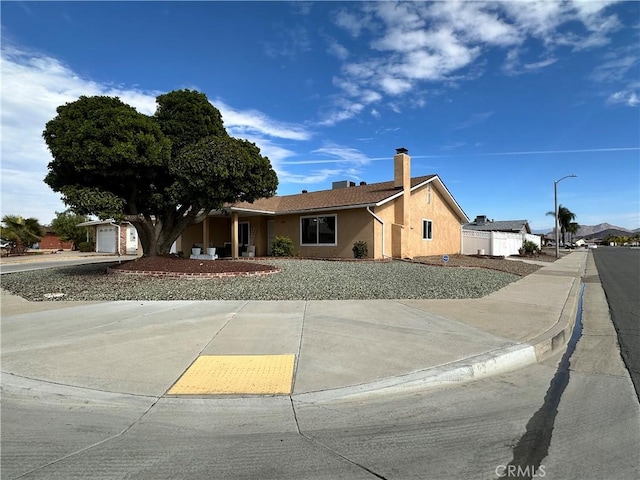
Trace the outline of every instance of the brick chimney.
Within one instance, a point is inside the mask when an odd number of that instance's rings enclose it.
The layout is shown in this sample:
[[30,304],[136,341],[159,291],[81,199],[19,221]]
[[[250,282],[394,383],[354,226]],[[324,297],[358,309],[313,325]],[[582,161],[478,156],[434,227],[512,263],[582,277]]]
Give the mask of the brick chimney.
[[405,187],[410,190],[410,158],[408,154],[408,150],[402,147],[396,149],[396,154],[394,157],[394,188],[399,189]]

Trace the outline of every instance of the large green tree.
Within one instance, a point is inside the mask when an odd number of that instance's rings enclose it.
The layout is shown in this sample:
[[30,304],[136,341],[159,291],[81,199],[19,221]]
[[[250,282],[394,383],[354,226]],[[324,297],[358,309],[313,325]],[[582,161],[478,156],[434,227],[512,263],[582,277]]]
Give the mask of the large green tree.
[[269,161],[253,143],[228,136],[220,113],[201,92],[180,89],[157,97],[157,110],[154,116],[143,115],[117,98],[105,97],[81,97],[77,101],[58,107],[56,117],[47,123],[43,136],[53,156],[45,182],[55,191],[62,193],[64,202],[78,213],[129,221],[136,227],[145,255],[150,256],[169,253],[172,244],[188,225],[201,222],[211,210],[221,208],[226,202],[249,201],[274,195],[278,184],[277,176]]
[[79,244],[87,240],[87,227],[79,227],[78,224],[85,222],[89,220],[88,216],[78,214],[69,209],[63,212],[56,212],[56,217],[51,224],[51,228],[56,235],[63,241],[69,241],[73,242],[73,248],[77,249]]
[[[574,227],[572,227],[572,222],[576,219],[576,215],[567,208],[559,204],[558,209],[558,223],[560,227],[560,231],[562,238],[562,243],[565,244],[565,236],[566,232],[572,231]],[[551,211],[546,213],[546,215],[555,216],[555,212]],[[575,232],[580,227],[576,222],[575,227]],[[554,227],[555,230],[555,224]]]

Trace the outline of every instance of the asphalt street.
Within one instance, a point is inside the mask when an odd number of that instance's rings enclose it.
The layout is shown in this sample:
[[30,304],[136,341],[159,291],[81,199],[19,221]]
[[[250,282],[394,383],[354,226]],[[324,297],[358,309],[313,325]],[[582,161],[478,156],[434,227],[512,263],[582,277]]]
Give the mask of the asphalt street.
[[602,284],[609,306],[612,320],[617,332],[622,356],[633,380],[638,397],[640,400],[640,249],[634,249],[614,247],[605,247],[594,250],[594,257]]
[[14,260],[14,258],[3,259],[3,262],[0,266],[0,274],[4,274],[60,267],[89,264],[98,263],[111,263],[115,261],[120,261],[129,260],[136,257],[129,256],[95,255],[87,257],[82,257],[58,259],[47,259],[48,255],[43,255],[27,259],[21,258]]

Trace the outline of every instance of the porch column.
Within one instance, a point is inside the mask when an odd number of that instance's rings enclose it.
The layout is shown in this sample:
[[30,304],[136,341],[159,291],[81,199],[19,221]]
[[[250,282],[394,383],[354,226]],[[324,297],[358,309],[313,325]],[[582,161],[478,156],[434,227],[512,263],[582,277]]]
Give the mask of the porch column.
[[206,250],[209,246],[209,218],[207,217],[202,223],[203,226],[202,231],[202,238],[203,248],[202,253],[204,254],[208,251]]
[[239,259],[239,248],[238,225],[238,212],[232,212],[231,232],[232,248],[232,259]]

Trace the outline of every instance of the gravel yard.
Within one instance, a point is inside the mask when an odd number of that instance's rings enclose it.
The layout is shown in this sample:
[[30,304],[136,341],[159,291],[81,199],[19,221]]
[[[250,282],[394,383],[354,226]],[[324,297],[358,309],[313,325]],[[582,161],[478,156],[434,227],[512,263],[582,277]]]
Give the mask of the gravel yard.
[[[278,267],[280,272],[261,277],[236,277],[213,279],[184,279],[106,274],[107,264],[97,264],[9,274],[2,274],[2,289],[32,301],[57,300],[88,300],[92,301],[133,300],[299,300],[340,299],[477,298],[487,295],[536,270],[540,267],[510,260],[476,259],[472,257],[453,256],[446,267],[401,261],[383,262],[352,262],[288,259],[260,259],[258,263]],[[426,262],[439,260],[441,266],[443,260],[427,257],[421,260]],[[456,263],[470,268],[451,268]]]

